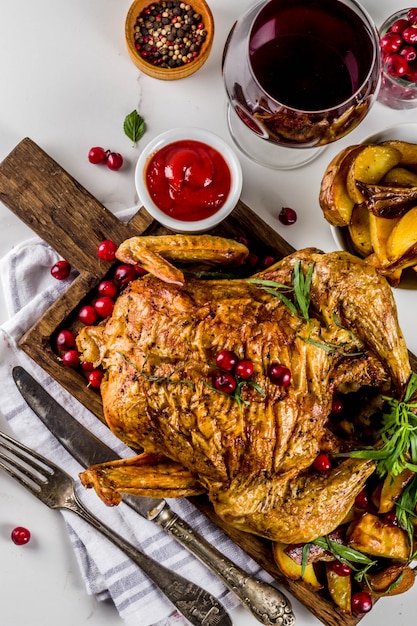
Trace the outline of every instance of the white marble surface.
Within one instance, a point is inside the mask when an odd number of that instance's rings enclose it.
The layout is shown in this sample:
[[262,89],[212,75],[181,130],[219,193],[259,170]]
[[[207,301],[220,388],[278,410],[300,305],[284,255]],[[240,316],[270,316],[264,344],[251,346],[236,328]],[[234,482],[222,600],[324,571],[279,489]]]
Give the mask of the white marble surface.
[[[179,125],[193,125],[207,128],[229,139],[225,120],[225,100],[220,71],[221,55],[226,36],[233,22],[252,1],[248,0],[210,0],[216,25],[214,46],[208,62],[197,74],[185,80],[172,82],[157,81],[139,73],[128,57],[124,41],[124,20],[131,0],[73,0],[64,4],[47,0],[12,2],[3,2],[0,24],[0,160],[4,158],[23,137],[28,136],[36,142],[106,206],[113,212],[136,204],[133,172],[140,148],[133,149],[121,130],[124,116],[137,106],[147,123],[146,142],[159,132]],[[73,558],[61,516],[41,505],[0,471],[0,623],[4,626],[119,626],[122,622],[111,605],[97,602],[86,594]],[[314,245],[330,252],[336,246],[318,205],[319,184],[326,164],[341,148],[391,124],[417,121],[417,110],[395,111],[376,104],[362,125],[347,138],[327,148],[317,160],[302,169],[283,173],[262,168],[241,157],[244,179],[242,199],[296,247]],[[405,595],[381,601],[361,622],[365,626],[387,623],[408,626],[415,621],[416,590],[412,590]],[[20,241],[32,236],[32,232],[0,203],[0,255],[4,254]],[[398,288],[395,292],[401,323],[410,349],[417,354],[417,336],[415,332],[415,292]],[[87,160],[88,149],[94,145],[102,145],[125,155],[126,165],[119,173],[90,165]],[[378,26],[391,13],[404,6],[395,0],[362,0]],[[10,530],[17,525],[29,526],[34,538],[26,547],[16,547],[9,539]],[[298,213],[298,223],[289,227],[282,226],[276,217],[282,206],[292,206]],[[320,623],[298,603],[294,602],[298,626],[314,626]],[[233,613],[235,625],[252,626],[258,623],[242,608]],[[0,301],[0,324],[7,318],[2,295]],[[0,427],[7,429],[0,414]]]

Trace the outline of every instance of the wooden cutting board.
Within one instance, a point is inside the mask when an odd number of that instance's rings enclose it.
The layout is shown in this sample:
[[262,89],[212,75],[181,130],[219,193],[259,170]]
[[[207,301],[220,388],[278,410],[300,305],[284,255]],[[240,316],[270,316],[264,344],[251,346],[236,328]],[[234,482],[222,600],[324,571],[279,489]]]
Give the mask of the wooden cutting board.
[[[97,256],[97,249],[100,242],[108,238],[119,244],[127,238],[137,235],[162,234],[169,232],[158,224],[142,209],[127,223],[122,222],[104,207],[66,171],[29,138],[24,138],[0,164],[0,200],[39,236],[48,243],[80,273],[64,293],[20,340],[20,346],[26,353],[103,422],[102,406],[99,392],[87,387],[85,379],[77,371],[59,365],[54,347],[54,337],[59,329],[69,327],[81,303],[88,301],[91,293],[97,285],[112,269],[112,264],[100,261]],[[193,503],[202,511],[321,621],[328,626],[352,626],[361,620],[340,612],[334,604],[302,582],[289,580],[283,576],[273,560],[270,542],[230,527],[217,517],[208,501],[203,498],[193,498]],[[235,238],[240,235],[249,236],[252,250],[263,255],[272,254],[279,259],[295,250],[243,203],[239,202],[231,216],[211,233]]]

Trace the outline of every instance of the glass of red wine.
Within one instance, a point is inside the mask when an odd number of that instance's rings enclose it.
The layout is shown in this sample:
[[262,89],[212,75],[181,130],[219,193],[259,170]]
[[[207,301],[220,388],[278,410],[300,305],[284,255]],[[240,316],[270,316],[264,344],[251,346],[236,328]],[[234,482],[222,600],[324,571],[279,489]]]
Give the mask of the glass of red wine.
[[354,0],[262,0],[248,10],[237,20],[228,36],[223,55],[222,70],[227,96],[227,115],[229,130],[234,141],[244,154],[261,165],[279,169],[291,169],[307,163],[320,154],[320,148],[343,137],[354,129],[365,117],[376,98],[380,83],[381,67],[378,31],[366,11]]

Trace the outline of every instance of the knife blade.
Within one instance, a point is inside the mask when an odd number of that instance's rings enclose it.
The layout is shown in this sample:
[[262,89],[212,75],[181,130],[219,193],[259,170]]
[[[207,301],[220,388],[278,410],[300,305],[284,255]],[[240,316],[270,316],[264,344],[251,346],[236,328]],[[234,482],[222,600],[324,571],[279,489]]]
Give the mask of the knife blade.
[[[66,450],[84,467],[116,460],[120,460],[121,457],[94,435],[71,415],[65,408],[58,404],[30,374],[20,366],[16,366],[12,373],[17,388],[29,406]],[[132,503],[127,495],[123,499],[142,516],[148,519],[154,519],[167,504],[165,500],[147,497],[132,498]]]
[[[197,533],[171,509],[165,500],[140,496],[124,496],[123,501],[143,517],[158,524],[211,570],[240,600],[258,621],[268,626],[285,624],[291,626],[296,622],[290,602],[284,594],[275,587],[247,573],[235,564]],[[79,422],[63,407],[21,366],[15,366],[12,373],[16,386],[28,405],[67,451],[84,467],[116,460],[122,458],[95,436]]]

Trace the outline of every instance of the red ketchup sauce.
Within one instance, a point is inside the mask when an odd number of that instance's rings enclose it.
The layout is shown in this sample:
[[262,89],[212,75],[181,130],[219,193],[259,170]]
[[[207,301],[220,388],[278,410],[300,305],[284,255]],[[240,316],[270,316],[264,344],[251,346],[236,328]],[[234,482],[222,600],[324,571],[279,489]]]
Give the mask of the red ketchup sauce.
[[180,140],[163,147],[150,157],[145,172],[145,180],[149,194],[157,207],[163,212],[174,219],[189,221],[197,221],[209,217],[218,211],[225,203],[231,187],[231,175],[229,167],[222,155],[216,150],[205,143],[193,140]]

